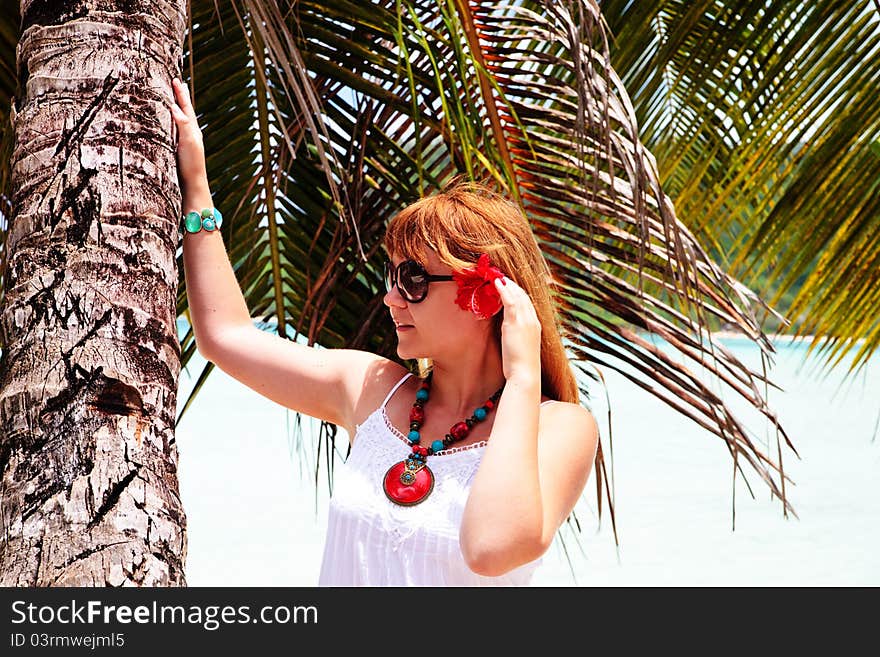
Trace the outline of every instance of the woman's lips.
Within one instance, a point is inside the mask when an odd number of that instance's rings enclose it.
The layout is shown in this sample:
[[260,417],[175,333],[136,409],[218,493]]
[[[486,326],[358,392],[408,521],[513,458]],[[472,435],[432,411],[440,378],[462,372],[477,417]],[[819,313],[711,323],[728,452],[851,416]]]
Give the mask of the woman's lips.
[[414,327],[410,325],[398,325],[396,328],[397,331],[405,331],[409,330],[414,329]]

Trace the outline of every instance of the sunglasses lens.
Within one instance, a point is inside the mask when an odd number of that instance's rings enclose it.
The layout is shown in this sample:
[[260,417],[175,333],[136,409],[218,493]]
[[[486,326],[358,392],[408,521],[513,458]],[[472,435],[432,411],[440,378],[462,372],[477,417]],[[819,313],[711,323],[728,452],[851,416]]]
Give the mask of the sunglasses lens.
[[419,264],[413,261],[406,261],[400,265],[398,272],[398,286],[403,296],[409,301],[419,301],[424,298],[427,291],[428,283],[426,272]]

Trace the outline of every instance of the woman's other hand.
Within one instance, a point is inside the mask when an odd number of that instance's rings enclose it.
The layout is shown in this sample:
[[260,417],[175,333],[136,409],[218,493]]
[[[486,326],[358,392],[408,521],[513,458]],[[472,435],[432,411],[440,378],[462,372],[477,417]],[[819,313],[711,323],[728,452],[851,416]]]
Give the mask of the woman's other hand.
[[175,98],[170,105],[172,116],[177,126],[179,134],[177,149],[178,174],[184,194],[197,192],[207,188],[207,177],[203,137],[200,129],[187,86],[180,80],[176,78],[171,81]]
[[529,381],[536,381],[540,386],[541,376],[541,338],[542,328],[533,304],[526,291],[507,276],[493,280],[494,285],[500,296],[504,309],[504,316],[501,328],[502,336],[502,356],[504,377],[508,381],[522,377]]

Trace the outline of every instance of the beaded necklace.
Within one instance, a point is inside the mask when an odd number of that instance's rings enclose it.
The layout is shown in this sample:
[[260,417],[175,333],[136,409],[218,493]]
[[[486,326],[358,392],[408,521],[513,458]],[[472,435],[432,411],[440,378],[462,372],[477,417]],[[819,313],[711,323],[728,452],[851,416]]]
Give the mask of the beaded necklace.
[[427,464],[427,457],[441,452],[452,444],[466,438],[475,424],[484,420],[497,403],[504,389],[504,384],[468,418],[453,425],[443,439],[433,441],[430,447],[420,446],[421,437],[420,430],[425,418],[424,406],[428,399],[433,372],[432,370],[421,384],[416,394],[416,398],[410,413],[410,430],[408,438],[412,446],[412,453],[408,458],[394,465],[386,472],[383,482],[383,488],[387,497],[394,503],[405,506],[410,506],[418,504],[425,500],[433,490],[434,476]]

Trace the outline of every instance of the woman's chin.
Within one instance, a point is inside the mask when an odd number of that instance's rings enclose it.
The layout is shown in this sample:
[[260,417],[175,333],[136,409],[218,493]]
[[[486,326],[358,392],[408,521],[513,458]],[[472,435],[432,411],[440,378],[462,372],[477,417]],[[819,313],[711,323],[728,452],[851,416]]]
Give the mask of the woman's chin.
[[413,360],[421,358],[426,358],[427,356],[421,353],[410,348],[403,347],[398,343],[397,353],[398,357],[404,360]]

